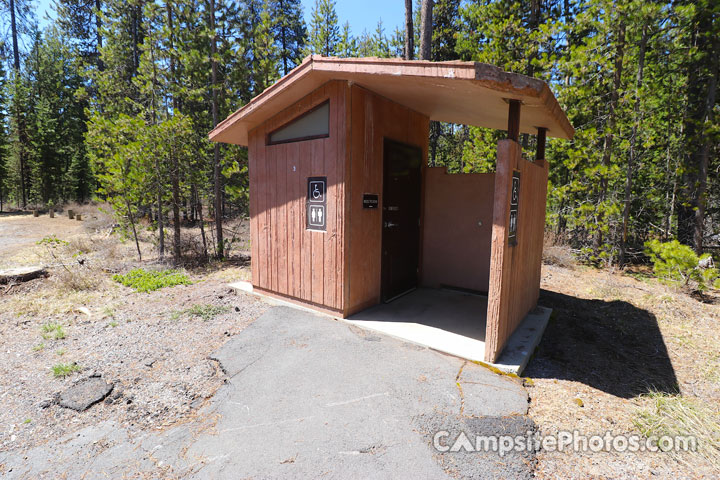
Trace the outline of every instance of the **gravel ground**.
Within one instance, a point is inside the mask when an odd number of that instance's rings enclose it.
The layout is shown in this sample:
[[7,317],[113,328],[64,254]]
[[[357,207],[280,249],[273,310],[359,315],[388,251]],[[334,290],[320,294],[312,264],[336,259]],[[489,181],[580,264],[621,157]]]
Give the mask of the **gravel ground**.
[[[94,302],[88,304],[89,316],[83,313],[14,316],[7,312],[0,314],[0,399],[0,425],[4,426],[0,441],[0,449],[26,448],[108,418],[139,428],[161,428],[179,421],[214,393],[224,380],[216,362],[209,360],[208,356],[262,313],[267,305],[253,298],[240,298],[229,290],[224,281],[206,280],[193,285],[168,288],[148,294],[139,294],[119,286],[120,299],[115,297],[112,316],[104,315],[105,305]],[[76,381],[95,373],[116,385],[108,400],[82,414],[51,403],[55,395]],[[207,321],[181,311],[195,305],[213,305],[226,311]],[[83,370],[67,379],[55,379],[49,369],[55,364],[76,362]],[[41,326],[48,321],[63,324],[66,337],[60,340],[42,339]]]
[[[48,219],[31,219],[34,224],[45,221],[46,229],[33,227],[34,237],[29,233],[23,237],[22,247],[11,250],[16,264],[54,264],[47,277],[16,285],[0,285],[0,450],[24,450],[92,424],[111,419],[131,430],[161,429],[185,420],[224,383],[225,379],[216,362],[209,359],[209,355],[265,311],[267,304],[252,297],[238,297],[227,285],[229,281],[249,278],[248,261],[230,262],[187,272],[194,284],[161,289],[150,293],[140,293],[111,281],[112,273],[140,265],[133,260],[133,244],[120,242],[108,233],[68,230],[64,222]],[[76,382],[94,374],[114,384],[114,390],[106,400],[81,413],[61,407],[55,403],[58,394]],[[50,367],[61,364],[78,364],[80,370],[65,378],[54,378]],[[52,247],[38,246],[34,242],[55,231],[60,224],[57,237],[70,243]],[[54,339],[54,334],[42,331],[46,324],[60,325],[65,338]],[[148,268],[161,268],[152,258],[143,265]],[[192,313],[193,306],[204,318]],[[144,244],[144,250],[150,250],[152,245]]]

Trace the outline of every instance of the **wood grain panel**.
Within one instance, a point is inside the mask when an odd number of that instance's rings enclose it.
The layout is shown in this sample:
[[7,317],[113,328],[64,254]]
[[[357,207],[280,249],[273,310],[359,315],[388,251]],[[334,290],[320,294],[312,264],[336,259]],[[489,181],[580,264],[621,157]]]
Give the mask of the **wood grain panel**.
[[251,283],[254,285],[260,285],[259,272],[257,264],[259,258],[258,239],[258,207],[255,192],[258,187],[259,189],[257,147],[257,137],[249,136],[248,172],[249,180],[249,188],[250,236],[251,264]]
[[[540,274],[547,188],[547,163],[535,164],[522,159],[520,146],[512,140],[501,140],[498,144],[495,184],[495,201],[493,217],[492,243],[488,303],[485,360],[493,363],[500,354],[507,340],[528,313],[536,306],[539,295]],[[518,207],[517,245],[511,247],[508,242],[509,200],[513,171],[520,171],[520,193]]]
[[[337,237],[338,224],[337,219],[338,185],[343,181],[337,177],[338,165],[338,141],[323,143],[324,174],[328,178],[327,189],[327,204],[326,208],[327,226],[325,235],[321,237],[324,241],[323,246],[323,287],[322,291],[323,297],[320,303],[329,307],[336,308],[335,296],[336,292],[335,285],[339,278],[336,271]],[[338,115],[338,84],[334,82],[328,86],[330,97],[336,99],[329,108],[329,123],[337,125]]]
[[[345,247],[342,229],[345,207],[343,176],[347,162],[345,98],[349,93],[346,82],[333,81],[326,84],[250,132],[249,145],[251,185],[250,197],[253,285],[266,291],[327,307],[334,310],[342,309],[344,304],[343,285]],[[267,146],[267,133],[328,99],[330,100],[330,136],[325,138]],[[326,176],[328,180],[327,233],[306,230],[305,206],[307,181],[309,176]]]

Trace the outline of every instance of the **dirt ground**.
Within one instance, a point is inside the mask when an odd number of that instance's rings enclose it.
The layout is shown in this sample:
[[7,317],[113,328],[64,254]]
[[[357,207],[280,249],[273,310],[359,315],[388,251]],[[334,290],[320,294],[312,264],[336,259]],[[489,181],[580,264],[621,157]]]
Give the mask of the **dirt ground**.
[[667,286],[644,274],[621,274],[581,267],[570,269],[552,265],[543,265],[540,304],[554,308],[553,316],[535,356],[524,373],[531,380],[526,382],[531,399],[530,414],[544,435],[576,431],[586,435],[603,434],[609,430],[615,434],[640,435],[638,421],[647,417],[656,433],[697,435],[700,452],[696,454],[665,452],[539,452],[536,475],[540,478],[716,478],[720,467],[720,338],[717,333],[720,322],[720,304],[717,294],[710,294],[701,302],[675,287]]
[[39,240],[48,234],[48,229],[61,238],[78,235],[84,232],[83,222],[69,219],[66,215],[59,214],[52,220],[46,215],[37,218],[27,214],[0,214],[0,267],[11,264],[16,253],[34,245]]
[[[48,276],[19,284],[0,285],[0,450],[28,448],[102,420],[113,419],[138,432],[165,427],[184,420],[226,380],[216,364],[208,356],[267,309],[267,304],[251,298],[240,299],[226,284],[249,276],[249,265],[246,257],[205,268],[185,270],[194,284],[165,288],[149,293],[138,293],[111,280],[112,273],[125,271],[139,265],[132,242],[119,242],[102,221],[102,214],[87,213],[87,223],[61,218],[34,218],[30,215],[0,217],[0,243],[5,249],[1,256],[3,265],[50,265]],[[95,373],[115,384],[112,394],[102,403],[80,413],[58,406],[53,401],[57,394],[79,380]],[[66,378],[55,378],[50,370],[55,364],[79,365],[80,371]],[[143,265],[147,268],[163,268],[156,257],[148,254]],[[38,245],[37,241],[53,235],[67,243]],[[45,325],[60,325],[64,338],[42,330]],[[149,253],[152,244],[143,241],[142,248]]]
[[[0,267],[41,264],[50,266],[48,276],[20,284],[0,285],[0,450],[22,450],[102,420],[114,419],[138,434],[191,419],[198,406],[211,396],[226,379],[209,355],[265,311],[268,305],[251,297],[237,296],[226,286],[229,281],[250,278],[247,255],[206,267],[184,269],[194,283],[142,294],[113,282],[111,276],[139,265],[133,242],[120,242],[107,217],[92,207],[84,207],[85,222],[20,215],[0,217]],[[575,430],[587,436],[611,431],[616,434],[664,433],[683,432],[699,435],[702,449],[699,453],[538,452],[535,476],[541,478],[717,478],[720,456],[720,300],[715,293],[699,299],[639,272],[623,274],[570,265],[543,265],[541,303],[555,311],[540,346],[523,375],[531,400],[529,413],[543,435]],[[54,404],[56,395],[93,371],[116,385],[109,399],[81,414]],[[145,268],[164,268],[148,235],[142,243]],[[76,363],[82,371],[63,379],[53,377],[51,366]],[[240,251],[247,244],[247,222],[233,225]],[[63,338],[56,339],[42,330],[49,324],[62,326]],[[52,234],[64,242],[39,244],[35,242]],[[182,234],[197,248],[197,233],[189,230]]]

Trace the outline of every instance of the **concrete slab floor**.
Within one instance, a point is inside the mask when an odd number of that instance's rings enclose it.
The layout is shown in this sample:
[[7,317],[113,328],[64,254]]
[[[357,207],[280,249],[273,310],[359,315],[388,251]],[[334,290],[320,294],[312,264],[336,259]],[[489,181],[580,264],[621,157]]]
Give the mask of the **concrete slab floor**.
[[451,290],[420,288],[389,303],[380,304],[350,317],[344,321],[360,327],[376,331],[460,357],[475,361],[484,362],[487,297]]
[[[391,302],[377,305],[345,319],[336,319],[365,329],[381,333],[455,356],[484,364],[487,303],[487,297],[455,290],[420,288]],[[552,310],[544,307],[537,307],[524,320],[511,337],[497,362],[489,365],[504,372],[520,375],[525,368],[541,339],[550,317]],[[233,289],[265,297],[272,304],[282,304],[308,311],[312,310],[293,303],[266,296],[252,289],[250,282],[237,282],[230,285]]]

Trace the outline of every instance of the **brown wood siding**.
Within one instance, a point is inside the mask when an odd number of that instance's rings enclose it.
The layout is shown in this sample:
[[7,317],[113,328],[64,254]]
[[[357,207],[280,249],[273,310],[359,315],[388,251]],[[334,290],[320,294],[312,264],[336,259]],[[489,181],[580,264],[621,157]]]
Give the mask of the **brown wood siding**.
[[[350,162],[347,181],[347,234],[346,261],[347,269],[347,300],[344,314],[349,315],[380,302],[381,270],[383,163],[383,139],[387,138],[422,148],[424,166],[427,162],[429,118],[356,85],[351,87],[350,118]],[[380,209],[362,209],[362,197],[364,193],[378,194],[380,198]]]
[[[341,312],[345,307],[342,294],[345,276],[345,249],[343,223],[346,202],[345,197],[344,177],[347,161],[347,123],[346,110],[349,88],[346,82],[332,80],[249,133],[249,156],[252,274],[252,285],[262,290],[297,299]],[[330,136],[325,138],[271,145],[266,144],[267,134],[326,100],[330,100]],[[327,176],[327,209],[326,232],[306,230],[306,211],[305,207],[307,180],[311,176]]]
[[[548,173],[547,162],[535,164],[521,158],[521,149],[517,142],[510,140],[501,140],[498,144],[495,184],[495,203],[493,217],[492,241],[487,321],[485,359],[489,362],[496,361],[509,337],[526,316],[537,304],[539,292]],[[508,233],[510,198],[513,171],[520,171],[520,187],[518,207],[517,245],[509,246]]]

